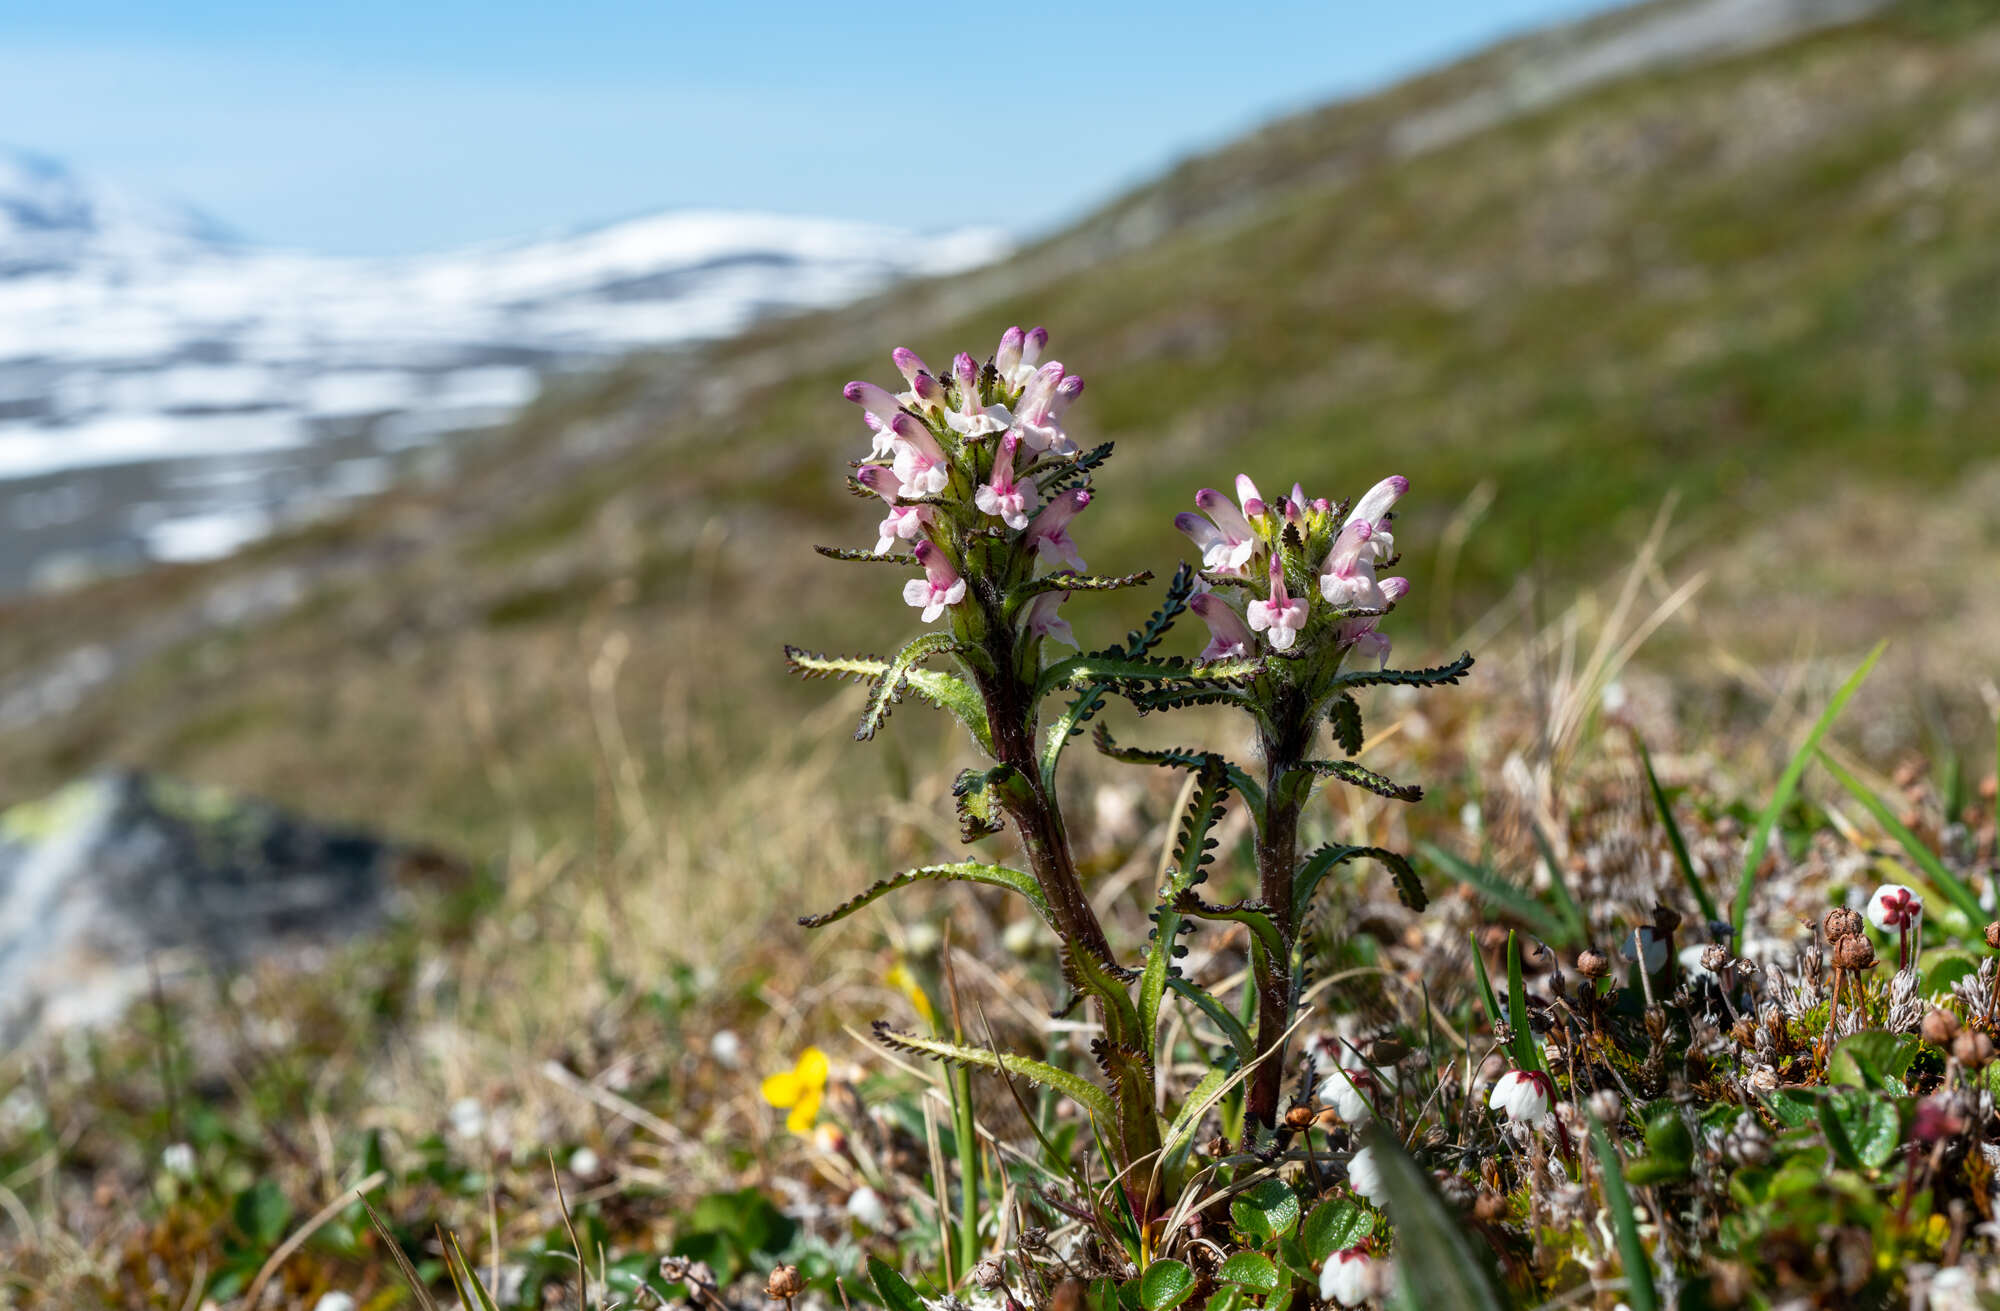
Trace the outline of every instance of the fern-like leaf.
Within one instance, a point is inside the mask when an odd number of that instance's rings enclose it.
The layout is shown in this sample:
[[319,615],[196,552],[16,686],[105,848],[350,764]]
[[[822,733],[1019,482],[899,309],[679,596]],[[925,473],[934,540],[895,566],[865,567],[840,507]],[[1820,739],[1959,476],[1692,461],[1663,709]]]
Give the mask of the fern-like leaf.
[[[1106,442],[1066,462],[1068,466],[1040,488],[1045,499],[1052,499],[1064,491],[1084,483],[1089,473],[1102,466],[1113,453],[1114,443]],[[1035,477],[1040,478],[1039,466],[1044,462],[1039,461],[1016,477],[1025,477],[1029,471],[1035,471]]]
[[1103,1090],[1077,1074],[1034,1059],[899,1032],[881,1020],[873,1025],[875,1040],[894,1050],[925,1055],[953,1066],[997,1071],[1054,1089],[1078,1104],[1109,1128],[1117,1121],[1110,1097]]
[[1342,692],[1333,702],[1328,711],[1328,720],[1334,740],[1347,755],[1351,756],[1359,752],[1364,739],[1361,713],[1358,704],[1351,695]]
[[1380,847],[1329,844],[1316,849],[1302,865],[1294,881],[1294,903],[1301,914],[1310,903],[1320,882],[1337,865],[1364,857],[1373,858],[1390,871],[1403,905],[1414,911],[1421,911],[1428,903],[1428,897],[1412,864],[1403,853]]
[[1415,802],[1423,797],[1421,786],[1399,784],[1350,760],[1320,761],[1322,760],[1301,761],[1301,768],[1326,777],[1331,777],[1386,797],[1407,802]]
[[923,635],[906,645],[892,660],[877,681],[855,735],[857,740],[871,740],[894,706],[899,703],[910,672],[922,661],[959,650],[962,644],[949,633],[937,632]]
[[884,563],[921,567],[921,563],[913,553],[880,553],[857,549],[815,545],[813,550],[826,558],[851,562]]
[[1474,659],[1468,651],[1446,665],[1418,670],[1385,669],[1378,671],[1358,670],[1340,675],[1339,682],[1344,688],[1391,685],[1416,686],[1438,686],[1458,683],[1474,664]]
[[880,881],[828,912],[802,917],[797,921],[803,927],[818,928],[849,916],[893,891],[927,881],[965,881],[1003,888],[1024,896],[1053,928],[1054,922],[1046,898],[1033,878],[1028,874],[1002,866],[972,862],[960,862],[922,867],[902,872]]

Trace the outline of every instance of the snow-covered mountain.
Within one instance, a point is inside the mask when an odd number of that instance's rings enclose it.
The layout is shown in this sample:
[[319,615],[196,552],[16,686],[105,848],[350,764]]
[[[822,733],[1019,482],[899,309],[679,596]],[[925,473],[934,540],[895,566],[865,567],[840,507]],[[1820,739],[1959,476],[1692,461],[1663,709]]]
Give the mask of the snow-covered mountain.
[[[0,533],[19,538],[107,508],[72,494],[83,470],[203,457],[238,461],[311,449],[339,437],[342,467],[316,471],[333,490],[379,485],[381,469],[355,466],[451,432],[495,425],[536,395],[546,372],[611,358],[630,349],[731,334],[769,312],[837,305],[905,276],[951,272],[995,258],[1005,241],[991,230],[928,236],[863,223],[721,211],[672,211],[575,233],[421,257],[368,260],[275,251],[242,243],[206,216],[89,179],[46,157],[0,149]],[[235,526],[219,525],[202,497],[120,506],[140,553],[162,558],[215,554],[283,516],[283,506],[249,504],[236,477],[233,492],[203,494],[232,513]],[[0,565],[0,592],[22,583]]]

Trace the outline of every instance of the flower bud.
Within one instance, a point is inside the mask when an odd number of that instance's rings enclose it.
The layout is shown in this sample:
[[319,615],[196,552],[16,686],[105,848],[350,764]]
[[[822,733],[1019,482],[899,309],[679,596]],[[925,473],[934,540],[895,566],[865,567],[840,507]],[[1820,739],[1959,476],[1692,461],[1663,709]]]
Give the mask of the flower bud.
[[1496,1082],[1489,1097],[1489,1108],[1504,1111],[1511,1123],[1537,1124],[1549,1113],[1553,1097],[1553,1083],[1547,1074],[1539,1071],[1509,1070]]
[[767,1281],[766,1294],[770,1298],[789,1302],[803,1291],[804,1285],[797,1265],[781,1265],[771,1271]]

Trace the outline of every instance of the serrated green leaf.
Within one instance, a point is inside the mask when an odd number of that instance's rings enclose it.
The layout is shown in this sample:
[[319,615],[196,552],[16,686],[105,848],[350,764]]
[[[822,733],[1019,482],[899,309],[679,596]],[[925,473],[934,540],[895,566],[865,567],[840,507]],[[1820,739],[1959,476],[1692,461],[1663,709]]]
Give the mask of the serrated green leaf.
[[1149,1265],[1140,1280],[1139,1303],[1147,1311],[1169,1311],[1183,1302],[1194,1292],[1196,1277],[1185,1263],[1171,1259],[1161,1259]]
[[1805,769],[1817,750],[1819,743],[1881,656],[1888,643],[1884,638],[1835,693],[1786,767],[1769,801],[1753,827],[1747,844],[1736,898],[1732,908],[1731,923],[1735,941],[1742,942],[1750,903],[1761,863],[1780,816],[1790,804]]
[[1033,694],[1036,700],[1059,687],[1079,687],[1093,682],[1130,683],[1141,685],[1170,684],[1199,688],[1233,684],[1254,678],[1263,668],[1261,658],[1233,658],[1193,666],[1179,659],[1132,658],[1116,651],[1075,655],[1044,669]]
[[874,1027],[877,1040],[895,1049],[920,1053],[954,1064],[1003,1072],[1050,1088],[1068,1097],[1108,1125],[1116,1124],[1116,1113],[1110,1098],[1104,1090],[1072,1072],[1026,1057],[898,1032],[879,1020]]
[[1030,875],[1004,866],[975,862],[959,862],[922,867],[902,872],[880,881],[828,912],[798,918],[802,927],[817,928],[845,918],[893,891],[922,882],[943,881],[967,881],[1006,889],[1024,896],[1048,924],[1054,926],[1053,915],[1039,886]]
[[1277,1291],[1281,1282],[1277,1266],[1267,1257],[1258,1252],[1240,1251],[1231,1256],[1217,1269],[1214,1278],[1219,1283],[1234,1285],[1254,1293],[1269,1294]]
[[1417,670],[1385,670],[1376,671],[1360,670],[1341,674],[1337,685],[1346,688],[1389,685],[1424,686],[1455,684],[1474,666],[1475,660],[1468,651],[1447,665]]
[[1421,786],[1400,784],[1351,760],[1305,760],[1299,765],[1302,770],[1341,781],[1387,798],[1407,802],[1422,800],[1423,792]]
[[1401,901],[1409,910],[1420,911],[1428,905],[1428,897],[1412,864],[1402,853],[1380,847],[1327,844],[1314,851],[1301,866],[1294,883],[1294,903],[1297,913],[1303,915],[1324,876],[1339,864],[1364,857],[1376,860],[1389,870]]
[[1233,1199],[1230,1208],[1231,1218],[1238,1230],[1260,1240],[1274,1240],[1292,1232],[1301,1218],[1301,1205],[1294,1190],[1280,1179],[1270,1178],[1261,1181]]

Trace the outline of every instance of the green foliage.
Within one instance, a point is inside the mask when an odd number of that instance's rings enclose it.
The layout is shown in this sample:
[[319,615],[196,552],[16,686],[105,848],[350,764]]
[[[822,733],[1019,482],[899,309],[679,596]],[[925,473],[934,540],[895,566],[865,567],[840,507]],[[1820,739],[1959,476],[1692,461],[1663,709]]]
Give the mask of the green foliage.
[[1195,1291],[1196,1279],[1189,1267],[1183,1262],[1171,1258],[1152,1262],[1140,1279],[1139,1299],[1144,1311],[1168,1311],[1186,1301]]

